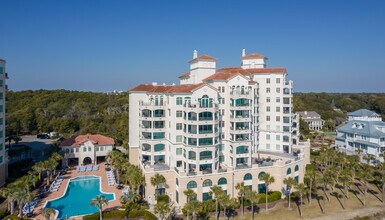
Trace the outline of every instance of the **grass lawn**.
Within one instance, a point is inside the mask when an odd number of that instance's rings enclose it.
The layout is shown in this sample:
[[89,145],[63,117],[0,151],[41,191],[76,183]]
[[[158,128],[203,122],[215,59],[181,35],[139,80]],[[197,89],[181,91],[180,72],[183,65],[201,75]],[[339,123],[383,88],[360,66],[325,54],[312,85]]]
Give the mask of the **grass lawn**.
[[[311,205],[308,204],[308,200],[304,197],[303,202],[304,202],[303,209],[303,219],[319,218],[322,219],[350,219],[359,216],[364,216],[371,215],[377,212],[385,211],[385,206],[381,201],[381,194],[378,188],[370,183],[367,198],[367,203],[365,208],[361,201],[363,201],[363,194],[360,194],[360,190],[354,184],[349,193],[349,199],[346,200],[346,208],[342,208],[343,201],[342,192],[337,187],[335,191],[339,194],[339,198],[327,192],[330,199],[330,201],[325,200],[325,215],[322,211],[323,203],[322,197],[319,201],[314,194]],[[263,209],[262,209],[255,213],[255,219],[300,219],[298,205],[294,202],[291,203],[292,210],[288,210],[287,205],[287,201],[282,200],[272,209],[267,212]],[[245,206],[245,217],[240,216],[242,211],[238,210],[238,215],[231,219],[237,220],[246,219],[251,219],[251,213]],[[318,192],[319,198],[324,194],[320,189]],[[225,219],[222,212],[219,219]],[[209,219],[216,219],[213,216]],[[363,190],[362,186],[359,187]]]

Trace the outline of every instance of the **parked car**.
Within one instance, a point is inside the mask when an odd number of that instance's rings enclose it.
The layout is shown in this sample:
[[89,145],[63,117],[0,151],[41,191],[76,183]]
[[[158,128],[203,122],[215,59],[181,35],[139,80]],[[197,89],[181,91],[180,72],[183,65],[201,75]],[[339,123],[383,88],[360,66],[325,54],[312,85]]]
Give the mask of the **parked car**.
[[47,134],[37,134],[37,138],[40,139],[50,139],[50,136]]

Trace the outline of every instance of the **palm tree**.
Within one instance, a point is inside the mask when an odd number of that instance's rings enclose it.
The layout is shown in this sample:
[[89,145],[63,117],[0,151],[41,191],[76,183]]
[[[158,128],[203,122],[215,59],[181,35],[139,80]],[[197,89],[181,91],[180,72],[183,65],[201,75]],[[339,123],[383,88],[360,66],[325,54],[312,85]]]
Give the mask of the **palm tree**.
[[[190,203],[192,199],[194,199],[196,196],[195,190],[194,192],[192,189],[188,189],[184,191],[184,193],[187,198],[187,203]],[[189,220],[189,212],[187,208],[187,220]]]
[[190,202],[186,204],[185,208],[188,213],[191,212],[192,214],[193,220],[197,219],[196,218],[196,216],[197,210],[198,212],[201,207],[201,203],[195,200],[194,200],[190,201]]
[[0,195],[6,198],[7,198],[8,204],[9,202],[8,208],[11,214],[14,214],[14,209],[16,197],[16,193],[17,193],[19,189],[13,184],[9,184],[7,187],[3,188],[0,189]]
[[253,191],[249,189],[249,190],[246,191],[245,196],[246,199],[249,200],[250,204],[251,204],[252,220],[254,220],[254,208],[255,204],[257,204],[260,198],[259,194],[255,191]]
[[100,219],[101,220],[102,220],[102,209],[103,205],[107,205],[108,203],[108,201],[106,197],[101,195],[97,195],[96,197],[92,199],[90,203],[90,207],[95,206],[99,209]]
[[237,183],[236,187],[234,187],[238,190],[238,194],[241,198],[242,216],[244,216],[244,196],[246,191],[248,187],[244,185],[244,182],[240,182],[242,183]]
[[291,177],[288,178],[285,178],[283,181],[283,183],[287,186],[288,198],[288,209],[291,210],[291,196],[293,184],[294,186],[296,183],[295,179]]
[[46,220],[50,220],[51,215],[54,214],[55,214],[55,210],[51,208],[45,208],[41,211],[43,211],[43,215],[44,215]]
[[269,188],[268,190],[269,185],[275,182],[275,180],[273,176],[269,176],[271,175],[268,173],[264,173],[259,179],[260,181],[264,181],[265,182],[266,192],[266,211],[268,211],[268,194]]
[[224,210],[224,216],[226,219],[226,211],[229,206],[231,206],[231,201],[232,203],[230,196],[227,194],[223,193],[219,198],[219,202],[222,206]]
[[221,196],[224,192],[222,188],[219,186],[215,185],[211,187],[210,195],[214,195],[216,206],[216,220],[220,219],[219,218],[218,213],[219,215],[218,210],[218,200],[219,196]]
[[155,194],[156,196],[160,194],[159,190],[159,186],[166,183],[166,180],[164,176],[158,173],[157,173],[152,177],[151,178],[151,184],[152,186],[156,187]]
[[[377,178],[377,179],[381,184],[382,182],[382,191],[381,189],[382,195],[382,203],[385,203],[385,162],[383,162],[379,167],[382,172],[380,172],[380,174]],[[384,154],[385,156],[385,153]]]
[[373,178],[372,169],[369,164],[363,164],[360,170],[359,171],[359,177],[364,184],[364,206],[366,206],[366,200],[368,188],[369,180],[370,182]]
[[346,170],[343,171],[339,178],[339,182],[342,184],[344,191],[343,189],[344,193],[343,199],[344,198],[343,202],[343,206],[345,210],[346,198],[348,198],[348,188],[352,183],[350,172],[350,171],[346,169]]
[[313,183],[314,183],[316,178],[316,174],[315,169],[307,169],[305,173],[305,179],[306,177],[309,181],[308,185],[309,189],[309,198],[308,196],[309,205],[311,204],[312,200],[312,189]]
[[42,172],[46,170],[46,169],[45,165],[43,161],[40,161],[38,162],[37,163],[33,165],[32,170],[36,172],[37,174],[38,172],[39,181],[40,183],[41,179]]
[[154,212],[157,214],[159,214],[161,219],[166,219],[166,215],[170,212],[170,209],[169,204],[163,201],[158,203],[157,203],[154,208]]
[[303,200],[303,195],[307,193],[308,191],[304,184],[302,183],[298,183],[300,184],[295,184],[294,186],[297,191],[298,191],[300,199],[300,217],[304,216],[303,215],[302,204],[303,202],[302,198]]
[[17,201],[19,210],[20,217],[24,216],[23,215],[22,208],[23,210],[24,205],[28,202],[32,200],[33,196],[30,192],[24,189],[19,190],[15,192],[15,200]]
[[131,190],[121,196],[120,198],[120,202],[123,204],[127,204],[125,205],[139,201],[140,197],[136,192],[137,191],[133,191]]

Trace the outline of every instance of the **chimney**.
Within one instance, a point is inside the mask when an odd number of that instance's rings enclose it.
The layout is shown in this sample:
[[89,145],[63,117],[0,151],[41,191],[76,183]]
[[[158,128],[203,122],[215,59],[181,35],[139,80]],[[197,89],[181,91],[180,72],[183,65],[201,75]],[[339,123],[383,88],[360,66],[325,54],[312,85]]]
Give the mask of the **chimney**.
[[157,86],[157,82],[152,82],[153,87],[154,86]]
[[246,53],[245,49],[242,49],[242,56],[243,58],[246,54]]
[[198,56],[198,54],[197,50],[194,50],[193,53],[193,59],[196,59]]

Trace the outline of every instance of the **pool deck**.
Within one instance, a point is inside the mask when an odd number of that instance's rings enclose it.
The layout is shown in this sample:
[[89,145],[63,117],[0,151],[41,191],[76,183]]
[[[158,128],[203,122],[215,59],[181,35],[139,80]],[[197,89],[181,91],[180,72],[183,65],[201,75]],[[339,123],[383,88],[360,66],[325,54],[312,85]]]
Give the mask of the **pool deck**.
[[[115,186],[108,186],[106,172],[104,168],[104,163],[99,163],[99,171],[88,171],[76,173],[76,168],[69,168],[64,176],[63,181],[58,191],[56,192],[49,193],[47,197],[39,201],[38,205],[34,208],[33,218],[39,220],[46,220],[42,213],[42,209],[46,202],[46,201],[53,200],[60,197],[64,195],[67,185],[70,179],[80,176],[93,175],[102,177],[101,178],[102,187],[101,191],[105,193],[115,193],[115,200],[109,201],[108,205],[103,207],[103,210],[110,209],[118,209],[121,205],[119,199],[122,195],[122,190],[118,190]],[[71,217],[70,219],[75,219]],[[50,217],[53,219],[53,216]],[[82,218],[75,218],[80,219]]]

